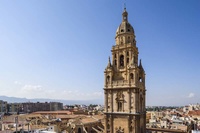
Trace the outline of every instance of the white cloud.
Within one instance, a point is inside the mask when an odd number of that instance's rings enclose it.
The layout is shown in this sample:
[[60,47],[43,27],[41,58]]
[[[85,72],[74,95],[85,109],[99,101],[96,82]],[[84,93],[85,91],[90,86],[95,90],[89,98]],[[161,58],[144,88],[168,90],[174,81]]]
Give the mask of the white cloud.
[[58,92],[59,96],[61,97],[58,97],[63,99],[78,100],[88,100],[97,99],[101,99],[103,95],[103,93],[101,92],[88,92],[84,91],[72,90],[65,90],[62,92]]
[[24,88],[23,86],[21,90],[24,91],[30,91],[31,92],[36,91],[36,92],[44,90],[42,88],[42,86],[38,85],[25,85]]
[[192,98],[196,95],[194,93],[189,93],[188,98]]
[[1,94],[8,96],[20,97],[31,98],[45,98],[54,99],[73,100],[89,100],[98,99],[102,99],[103,95],[103,89],[101,93],[101,91],[91,91],[72,88],[70,89],[65,89],[57,88],[55,89],[51,88],[42,86],[44,85],[34,84],[22,84],[22,83],[18,81],[14,81],[12,82],[16,85],[11,88],[6,89],[6,91],[1,91]]
[[94,92],[93,95],[98,96],[102,96],[104,94],[101,92]]

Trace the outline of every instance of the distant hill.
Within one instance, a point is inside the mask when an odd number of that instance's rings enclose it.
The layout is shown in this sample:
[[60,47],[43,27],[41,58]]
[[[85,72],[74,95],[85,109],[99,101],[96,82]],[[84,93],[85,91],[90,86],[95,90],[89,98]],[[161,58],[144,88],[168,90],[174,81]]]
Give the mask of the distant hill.
[[103,104],[103,99],[87,100],[68,100],[52,99],[30,99],[24,98],[12,97],[4,96],[0,96],[0,100],[7,101],[9,103],[14,103],[29,102],[59,102],[63,103],[63,105],[69,104],[67,105],[76,104],[86,104],[84,105],[93,104]]

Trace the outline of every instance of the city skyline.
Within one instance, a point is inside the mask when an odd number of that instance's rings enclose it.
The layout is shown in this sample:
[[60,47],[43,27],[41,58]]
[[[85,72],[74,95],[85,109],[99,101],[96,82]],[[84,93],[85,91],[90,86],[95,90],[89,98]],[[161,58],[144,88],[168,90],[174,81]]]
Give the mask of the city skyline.
[[[75,1],[22,1],[0,1],[0,48],[0,58],[1,62],[0,71],[0,95],[31,98],[45,98],[75,100],[88,100],[97,99],[103,102],[104,69],[107,65],[111,47],[115,44],[115,33],[122,19],[122,15],[124,1],[89,1],[91,0],[83,1],[79,0]],[[129,21],[132,25],[135,31],[137,46],[140,52],[139,57],[142,61],[146,73],[147,105],[185,105],[191,103],[196,103],[200,101],[200,86],[199,82],[200,76],[199,61],[200,57],[200,53],[198,52],[200,39],[200,2],[197,0],[189,1],[185,0],[179,1],[162,1],[156,0],[152,2],[146,0],[138,1],[130,1],[126,0],[126,7],[129,14]]]

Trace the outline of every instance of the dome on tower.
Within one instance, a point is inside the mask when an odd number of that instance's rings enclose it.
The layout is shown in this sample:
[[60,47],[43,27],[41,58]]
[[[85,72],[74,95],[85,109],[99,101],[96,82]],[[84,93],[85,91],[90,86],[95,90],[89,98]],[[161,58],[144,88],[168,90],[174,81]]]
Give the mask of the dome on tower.
[[132,26],[128,21],[128,11],[127,13],[126,8],[124,8],[124,10],[122,14],[122,22],[118,28],[117,27],[116,36],[117,36],[121,34],[128,33],[130,34],[134,34],[134,30]]
[[126,22],[122,22],[118,28],[117,27],[116,35],[122,34],[125,33],[133,33],[134,35],[134,30],[130,23]]

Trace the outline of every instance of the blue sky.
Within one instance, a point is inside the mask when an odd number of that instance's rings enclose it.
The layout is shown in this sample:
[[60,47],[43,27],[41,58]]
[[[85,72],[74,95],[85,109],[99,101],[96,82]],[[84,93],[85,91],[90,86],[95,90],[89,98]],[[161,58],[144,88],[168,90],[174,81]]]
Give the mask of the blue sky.
[[[0,95],[31,98],[50,98],[54,99],[87,100],[98,99],[103,103],[104,70],[107,64],[108,58],[111,54],[111,48],[115,43],[115,32],[122,19],[121,15],[123,10],[123,0],[61,0],[57,1],[53,0],[40,1],[32,0],[5,1],[1,0],[0,5]],[[136,1],[126,0],[126,5],[129,16],[129,21],[134,28],[139,52],[139,58],[142,58],[143,65],[146,73],[147,105],[182,105],[200,102],[200,39],[200,1],[198,0],[135,0]]]

